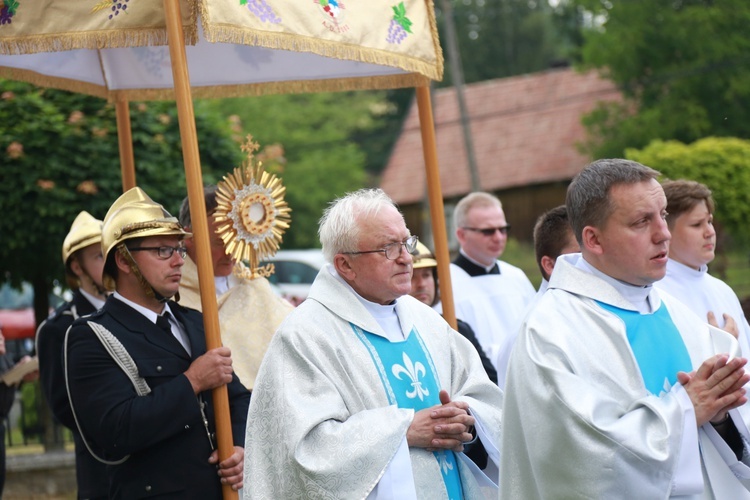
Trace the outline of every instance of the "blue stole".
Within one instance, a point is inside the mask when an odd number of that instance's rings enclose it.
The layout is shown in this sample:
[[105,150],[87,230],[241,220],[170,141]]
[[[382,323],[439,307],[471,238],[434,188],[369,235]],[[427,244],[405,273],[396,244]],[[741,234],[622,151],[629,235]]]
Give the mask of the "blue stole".
[[692,368],[692,362],[679,332],[674,324],[666,307],[662,301],[658,310],[650,314],[641,314],[637,311],[625,310],[597,301],[599,306],[619,317],[625,325],[627,337],[636,360],[639,366],[644,383],[649,392],[657,396],[664,392],[668,392],[677,381],[677,371],[691,372]]
[[[417,411],[440,404],[437,372],[427,349],[417,331],[413,329],[407,339],[401,342],[391,342],[385,338],[365,331],[351,323],[353,330],[368,350],[377,369],[390,404],[394,404],[401,408],[411,408]],[[463,498],[460,475],[455,454],[449,450],[437,450],[434,454],[440,468],[449,499],[458,500]]]

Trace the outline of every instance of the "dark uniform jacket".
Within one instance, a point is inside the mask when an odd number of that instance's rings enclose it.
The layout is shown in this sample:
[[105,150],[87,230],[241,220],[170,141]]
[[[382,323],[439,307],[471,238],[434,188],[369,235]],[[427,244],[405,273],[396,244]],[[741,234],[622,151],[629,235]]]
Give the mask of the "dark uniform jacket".
[[63,367],[63,342],[67,330],[76,318],[94,313],[95,308],[81,292],[76,290],[71,301],[60,306],[51,317],[41,324],[37,333],[36,348],[39,361],[40,381],[43,392],[54,416],[57,420],[72,431],[75,445],[76,475],[79,499],[93,499],[108,498],[108,483],[106,473],[106,465],[98,461],[89,453],[81,439],[71,411],[65,383]]
[[[202,314],[170,301],[169,308],[186,331],[193,355],[188,355],[174,336],[162,330],[140,313],[111,295],[103,308],[87,318],[81,318],[74,323],[68,335],[68,357],[67,376],[75,413],[82,427],[83,435],[97,455],[111,461],[127,460],[109,467],[111,498],[129,499],[149,497],[206,500],[222,498],[217,466],[207,463],[213,448],[207,434],[215,432],[213,405],[210,390],[195,396],[188,378],[184,374],[193,360],[206,352]],[[139,374],[152,390],[148,395],[138,396],[131,379],[105,349],[87,322],[94,322],[103,326],[116,337],[132,358]],[[227,385],[234,445],[244,447],[245,425],[250,395],[234,375],[232,382]],[[200,404],[204,405],[209,429],[204,426]]]
[[492,363],[487,357],[477,339],[473,330],[469,324],[457,318],[457,331],[470,341],[477,351],[480,357],[483,366],[490,380],[496,384],[498,383],[497,371]]

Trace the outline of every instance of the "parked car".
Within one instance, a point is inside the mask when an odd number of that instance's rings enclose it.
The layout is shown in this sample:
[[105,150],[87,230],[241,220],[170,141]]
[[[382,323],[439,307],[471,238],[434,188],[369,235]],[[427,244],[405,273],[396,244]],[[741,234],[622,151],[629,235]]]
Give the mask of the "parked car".
[[[6,340],[6,346],[9,352],[13,353],[14,357],[19,358],[23,355],[33,352],[35,335],[37,327],[33,309],[33,288],[30,283],[23,282],[20,290],[12,287],[7,282],[0,285],[0,328]],[[50,294],[50,312],[65,300],[54,294]]]
[[262,264],[273,264],[275,268],[275,273],[268,278],[270,282],[278,287],[283,296],[295,304],[299,304],[307,297],[311,285],[320,269],[326,264],[321,249],[307,249],[305,250],[281,250],[272,257],[265,260]]

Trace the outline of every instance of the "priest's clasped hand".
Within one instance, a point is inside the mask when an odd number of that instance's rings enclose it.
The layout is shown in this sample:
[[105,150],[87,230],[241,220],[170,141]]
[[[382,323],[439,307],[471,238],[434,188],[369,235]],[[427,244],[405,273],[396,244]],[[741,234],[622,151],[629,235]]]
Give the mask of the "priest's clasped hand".
[[407,432],[407,442],[410,447],[420,447],[432,451],[439,449],[447,449],[457,452],[463,451],[463,444],[474,439],[470,431],[475,422],[474,418],[468,413],[469,407],[467,403],[462,401],[452,401],[447,391],[441,389],[440,396],[441,405],[421,410],[415,413],[414,418]]
[[710,421],[716,421],[722,419],[729,410],[736,408],[747,402],[743,386],[750,381],[750,374],[746,374],[744,368],[747,362],[745,358],[737,358],[729,359],[727,353],[713,356],[702,363],[698,370],[690,373],[678,372],[678,380],[686,390],[694,406],[697,425],[701,426]]

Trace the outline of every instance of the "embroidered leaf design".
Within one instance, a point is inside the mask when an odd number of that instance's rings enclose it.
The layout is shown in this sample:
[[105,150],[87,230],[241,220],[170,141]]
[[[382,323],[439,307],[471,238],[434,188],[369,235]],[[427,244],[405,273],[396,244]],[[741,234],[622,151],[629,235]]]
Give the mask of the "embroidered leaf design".
[[8,12],[11,14],[15,14],[19,6],[19,2],[15,0],[6,0],[4,5],[8,8]]
[[396,6],[393,6],[394,15],[393,19],[408,33],[412,33],[411,29],[412,21],[406,17],[406,9],[403,1]]
[[247,0],[240,0],[240,5],[242,6],[247,5]]
[[110,0],[102,0],[91,9],[90,13],[95,13],[104,9],[106,9],[112,6],[112,1]]

